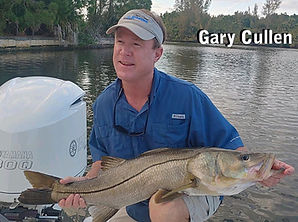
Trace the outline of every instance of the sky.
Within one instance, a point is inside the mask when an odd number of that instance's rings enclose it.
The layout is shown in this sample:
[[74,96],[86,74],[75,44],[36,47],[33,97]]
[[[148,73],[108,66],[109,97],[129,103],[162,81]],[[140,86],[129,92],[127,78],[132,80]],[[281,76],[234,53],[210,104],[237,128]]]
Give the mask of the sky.
[[[267,0],[212,0],[209,8],[208,13],[212,15],[217,15],[222,14],[226,15],[230,14],[230,15],[234,14],[235,11],[247,11],[249,6],[252,11],[256,2],[258,6],[259,15],[261,15],[262,7],[266,1]],[[174,8],[175,0],[152,0],[152,6],[151,10],[159,14],[172,11]],[[279,13],[277,14],[286,12],[288,15],[297,14],[298,14],[298,0],[281,0],[282,2],[279,9],[275,12]]]

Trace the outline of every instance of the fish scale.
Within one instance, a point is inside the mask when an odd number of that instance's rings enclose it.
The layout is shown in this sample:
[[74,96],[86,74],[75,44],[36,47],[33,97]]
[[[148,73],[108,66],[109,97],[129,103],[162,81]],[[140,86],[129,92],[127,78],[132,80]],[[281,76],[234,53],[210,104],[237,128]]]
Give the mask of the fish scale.
[[[54,188],[52,194],[52,198],[57,201],[66,197],[72,193],[80,193],[86,202],[95,203],[99,199],[107,205],[116,208],[120,208],[123,204],[124,201],[126,205],[134,204],[136,200],[146,200],[155,192],[160,188],[168,190],[172,190],[178,186],[185,184],[185,176],[187,173],[187,160],[172,160],[157,164],[151,164],[151,166],[145,168],[146,170],[139,171],[138,174],[134,175],[130,172],[128,173],[130,176],[121,181],[117,181],[116,185],[113,183],[109,182],[110,186],[111,187],[100,190],[90,189],[92,190],[89,195],[84,188],[87,181],[82,181],[81,184],[73,184],[79,186],[80,189],[74,188],[73,189],[71,184],[68,188],[68,192],[63,191],[62,193],[56,191],[63,190],[59,187],[64,186],[57,183],[57,188]],[[100,175],[91,183],[94,184],[100,183],[96,186],[100,186],[103,179]],[[132,166],[128,164],[121,167],[128,169]],[[168,174],[167,175],[159,173],[163,171]],[[89,189],[92,185],[89,183]],[[127,193],[131,194],[128,197]],[[137,169],[138,165],[135,166]]]

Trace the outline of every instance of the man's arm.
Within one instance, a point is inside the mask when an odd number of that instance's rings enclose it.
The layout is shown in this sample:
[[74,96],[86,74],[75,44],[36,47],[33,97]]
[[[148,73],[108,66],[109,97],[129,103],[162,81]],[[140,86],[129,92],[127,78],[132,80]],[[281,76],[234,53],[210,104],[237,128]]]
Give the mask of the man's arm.
[[[61,184],[65,184],[76,181],[80,181],[84,180],[91,179],[97,176],[101,168],[101,161],[97,161],[93,163],[90,170],[89,171],[85,176],[81,177],[67,177],[63,179],[59,180]],[[58,203],[61,208],[71,208],[69,207],[76,208],[82,208],[86,207],[86,204],[83,198],[81,198],[79,194],[72,194],[65,199],[60,200],[59,203]]]

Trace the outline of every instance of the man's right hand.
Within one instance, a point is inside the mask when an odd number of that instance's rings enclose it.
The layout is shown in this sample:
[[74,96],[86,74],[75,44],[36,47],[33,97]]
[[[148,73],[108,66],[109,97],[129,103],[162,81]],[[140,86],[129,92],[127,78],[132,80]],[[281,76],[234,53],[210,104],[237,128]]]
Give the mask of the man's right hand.
[[[60,200],[58,204],[61,208],[84,208],[87,206],[86,203],[83,198],[81,198],[79,194],[71,194],[65,199]],[[86,177],[67,177],[63,179],[62,178],[59,182],[62,184],[65,184],[77,181],[82,181],[90,178]]]
[[[62,184],[67,184],[72,182],[81,181],[94,178],[97,176],[101,168],[101,161],[97,161],[93,163],[90,170],[89,171],[86,176],[82,177],[67,177],[58,181]],[[87,206],[85,200],[82,198],[81,198],[79,194],[72,194],[65,199],[60,200],[59,203],[58,203],[61,208],[84,208]]]

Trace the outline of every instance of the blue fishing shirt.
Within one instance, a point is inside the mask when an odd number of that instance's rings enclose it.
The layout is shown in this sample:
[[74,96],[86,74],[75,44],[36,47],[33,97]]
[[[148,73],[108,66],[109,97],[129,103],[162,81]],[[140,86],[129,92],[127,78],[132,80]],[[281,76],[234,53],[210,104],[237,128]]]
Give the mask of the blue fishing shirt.
[[[243,146],[240,136],[236,130],[224,117],[205,94],[197,87],[193,84],[161,72],[155,68],[151,92],[148,96],[148,100],[139,112],[129,105],[123,92],[121,85],[121,80],[117,79],[106,88],[97,98],[93,106],[93,125],[89,141],[89,145],[93,161],[101,160],[102,156],[111,156],[128,159],[134,158],[146,151],[162,147],[178,148],[191,147],[217,147],[229,149],[234,149]],[[150,221],[149,217],[148,202],[144,201],[127,207],[127,213],[133,218],[138,221]],[[118,125],[125,131],[116,129]]]

